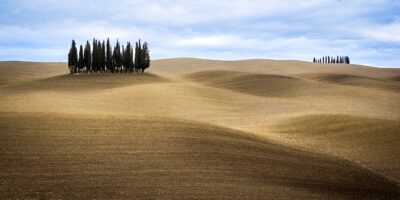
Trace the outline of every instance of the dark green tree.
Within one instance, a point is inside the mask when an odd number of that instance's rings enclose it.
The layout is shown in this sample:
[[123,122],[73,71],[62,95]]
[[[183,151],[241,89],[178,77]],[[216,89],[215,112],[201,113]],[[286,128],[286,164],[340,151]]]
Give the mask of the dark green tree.
[[121,57],[120,46],[118,40],[117,41],[115,48],[114,46],[113,58],[115,69],[113,70],[118,72],[120,70],[122,62],[121,64]]
[[107,71],[106,70],[106,54],[105,41],[103,40],[101,47],[101,67],[103,72]]
[[97,41],[97,60],[98,58],[97,65],[97,72],[101,71],[102,69],[102,54],[101,56],[102,52],[102,48],[101,43],[100,41]]
[[124,59],[125,73],[129,71],[132,72],[132,68],[131,70],[132,64],[132,57],[131,53],[132,54],[130,42],[127,42],[127,44],[124,51],[123,55],[124,55],[123,57]]
[[142,56],[143,54],[142,59],[143,59],[142,62],[142,67],[141,69],[142,73],[148,68],[150,67],[150,58],[148,44],[147,42],[144,42],[142,50]]
[[137,71],[138,73],[141,68],[141,49],[140,38],[138,42],[136,42],[135,55],[135,59],[134,66],[136,73]]
[[68,64],[70,71],[71,74],[76,73],[78,62],[78,54],[75,41],[73,39],[71,45],[71,47],[68,56]]
[[84,53],[84,61],[87,73],[88,72],[92,71],[91,70],[91,51],[89,41],[87,41],[85,46]]
[[106,65],[107,69],[111,70],[113,73],[112,64],[112,51],[111,46],[109,40],[109,38],[107,38],[106,51]]
[[92,72],[98,71],[97,70],[98,63],[97,52],[97,43],[96,39],[93,39],[93,43],[92,58]]
[[79,53],[78,64],[78,72],[80,72],[85,66],[83,51],[83,48],[81,44],[80,47]]
[[121,74],[124,70],[125,72],[126,66],[125,59],[126,61],[125,57],[126,55],[125,54],[125,50],[124,45],[122,45],[122,49],[121,60],[122,64],[121,69]]
[[345,58],[345,62],[346,64],[350,64],[350,59],[347,55]]
[[[76,44],[73,39],[68,56],[68,64],[71,74],[83,71],[85,68],[88,73],[98,72],[105,72],[109,70],[113,73],[116,72],[139,72],[143,73],[150,65],[150,57],[147,41],[141,45],[141,41],[136,42],[135,51],[129,41],[124,48],[122,44],[122,53],[118,39],[114,48],[112,49],[109,39],[107,39],[107,44],[104,40],[101,42],[95,38],[93,38],[92,50],[89,41],[86,41],[84,48],[81,44],[79,50],[76,48]],[[325,64],[328,57],[323,57],[323,59],[316,60],[314,57],[313,62],[320,62],[325,59]],[[345,63],[346,57],[342,57]]]
[[129,63],[130,73],[132,73],[134,69],[134,53],[133,48],[129,43],[130,49],[130,54]]

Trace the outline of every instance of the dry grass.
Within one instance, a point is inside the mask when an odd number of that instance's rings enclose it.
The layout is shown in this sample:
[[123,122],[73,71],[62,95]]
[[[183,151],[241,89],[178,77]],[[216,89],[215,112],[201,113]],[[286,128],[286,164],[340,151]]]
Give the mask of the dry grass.
[[[1,187],[1,198],[79,198],[136,198],[235,198],[239,199],[304,198],[331,199],[377,198],[386,199],[393,195],[398,195],[398,187],[391,180],[396,180],[399,185],[398,137],[400,113],[398,85],[394,78],[400,76],[399,69],[383,69],[353,65],[322,65],[296,61],[251,60],[239,61],[218,61],[186,58],[157,60],[146,74],[90,74],[68,75],[67,67],[61,63],[34,63],[6,62],[0,63],[0,125]],[[355,114],[361,117],[348,117]]]
[[319,73],[315,74],[302,74],[298,77],[300,77],[313,80],[317,80],[323,82],[333,83],[343,85],[355,86],[360,87],[371,88],[376,89],[389,90],[397,92],[400,92],[400,83],[399,83],[395,81],[380,79],[370,78],[360,76],[343,74],[324,74]]
[[298,145],[306,147],[313,151],[319,151],[339,156],[351,160],[355,160],[363,165],[375,170],[395,179],[400,183],[400,157],[398,156],[400,144],[400,121],[362,117],[347,115],[307,115],[284,120],[275,127],[274,131],[279,132],[280,136]]
[[305,152],[269,143],[250,137],[243,133],[210,125],[167,118],[151,117],[142,118],[138,117],[102,116],[30,113],[19,114],[0,113],[1,151],[0,195],[4,198],[97,198],[102,199],[119,198],[186,199],[190,198],[215,199],[228,198],[245,199],[268,198],[320,198],[325,199],[348,198],[389,198],[400,194],[396,185],[354,164],[338,159]]
[[153,61],[152,64],[151,71],[152,71],[158,74],[169,75],[181,75],[201,71],[214,70],[237,71],[254,73],[259,74],[269,74],[289,76],[305,73],[328,73],[345,74],[382,79],[390,79],[399,76],[400,72],[400,69],[385,69],[358,65],[336,64],[320,64],[300,61],[284,60],[275,60],[257,59],[233,61],[225,61],[201,59],[185,58],[176,58],[172,59],[164,59]]
[[0,87],[3,85],[17,83],[27,81],[36,80],[53,76],[65,74],[66,72],[65,67],[65,63],[44,63],[36,62],[38,63],[30,62],[21,62],[11,61],[9,62],[0,62]]
[[260,74],[254,74],[242,72],[228,71],[204,71],[200,72],[197,72],[185,75],[184,77],[190,80],[201,83],[211,86],[215,87],[228,89],[242,93],[261,96],[276,97],[284,97],[297,96],[304,92],[304,88],[308,87],[312,87],[312,83],[309,83],[306,81],[291,77],[287,76],[276,75]]
[[158,83],[169,82],[169,80],[150,73],[140,74],[133,74],[129,73],[125,74],[112,74],[108,73],[102,74],[85,74],[75,74],[73,75],[67,74],[31,81],[27,84],[16,84],[9,88],[14,91],[34,91],[38,90],[59,91],[92,91],[110,89],[123,87],[127,87],[136,85]]

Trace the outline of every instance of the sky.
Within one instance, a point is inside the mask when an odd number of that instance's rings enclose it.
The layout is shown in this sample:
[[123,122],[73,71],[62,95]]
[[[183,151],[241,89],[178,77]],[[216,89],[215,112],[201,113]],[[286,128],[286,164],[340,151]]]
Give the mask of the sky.
[[227,60],[254,59],[252,58],[311,61],[315,57],[344,55],[350,57],[352,63],[363,64],[381,67],[400,67],[400,1],[394,0],[256,0],[178,0],[174,1],[160,0],[70,0],[66,1],[48,0],[0,0],[0,60],[47,61],[66,61],[72,38],[80,45],[95,38],[102,40],[109,38],[114,45],[117,39],[122,43],[129,41],[134,42],[140,39],[149,43],[151,59],[182,57],[192,57]]

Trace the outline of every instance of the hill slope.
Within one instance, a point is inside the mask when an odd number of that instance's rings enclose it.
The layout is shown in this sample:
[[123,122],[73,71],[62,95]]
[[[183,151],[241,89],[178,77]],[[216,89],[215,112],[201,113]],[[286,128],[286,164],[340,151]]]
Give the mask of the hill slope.
[[297,61],[252,60],[234,61],[221,61],[185,58],[156,60],[146,74],[81,74],[69,75],[65,63],[0,62],[0,158],[0,198],[79,198],[137,198],[173,198],[180,199],[195,198],[280,199],[302,198],[307,199],[345,199],[370,198],[385,199],[397,197],[399,188],[398,137],[400,114],[398,85],[396,81],[400,74],[399,69],[385,69],[354,65],[323,65]]
[[52,114],[32,113],[18,114],[0,113],[1,156],[0,195],[4,198],[147,198],[165,199],[212,198],[216,199],[227,198],[245,199],[272,198],[278,199],[299,198],[321,198],[326,199],[349,198],[380,198],[384,199],[400,195],[400,190],[396,185],[362,168],[342,160],[296,150],[273,144],[249,137],[244,133],[210,125],[167,118],[127,118],[115,116],[56,115]]
[[385,80],[365,77],[353,75],[343,74],[316,73],[316,74],[312,73],[310,74],[302,74],[296,77],[299,77],[307,79],[315,80],[328,83],[340,84],[341,85],[356,86],[360,87],[377,89],[393,91],[398,92],[400,92],[400,83],[390,80]]
[[308,115],[291,118],[281,121],[273,130],[279,132],[279,136],[284,138],[301,146],[304,146],[315,151],[319,151],[340,156],[351,160],[355,160],[363,165],[380,172],[388,176],[396,179],[400,183],[400,159],[398,156],[398,151],[400,144],[400,122],[398,121],[347,115]]
[[228,89],[242,93],[260,96],[277,97],[290,97],[314,94],[319,92],[319,85],[312,82],[307,81],[288,76],[248,73],[231,71],[211,70],[209,71],[204,71],[188,74],[184,76],[186,79],[219,88]]
[[164,59],[156,60],[152,62],[151,70],[158,74],[173,75],[181,75],[200,71],[215,70],[240,71],[245,72],[269,74],[289,76],[305,73],[331,73],[355,75],[372,78],[385,79],[392,79],[398,77],[400,74],[400,69],[396,68],[385,69],[359,65],[335,64],[320,64],[302,61],[284,60],[278,60],[256,59],[232,61],[211,60],[191,58],[174,58],[172,59]]

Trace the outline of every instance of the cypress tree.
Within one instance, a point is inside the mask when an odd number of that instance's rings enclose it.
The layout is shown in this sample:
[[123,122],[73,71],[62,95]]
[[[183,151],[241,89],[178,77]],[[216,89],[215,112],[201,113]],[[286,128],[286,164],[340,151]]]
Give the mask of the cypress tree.
[[346,64],[350,64],[350,59],[347,55],[346,58]]
[[97,65],[97,72],[101,71],[102,67],[101,64],[102,66],[102,51],[101,42],[99,41],[97,41],[97,60],[98,58]]
[[131,72],[132,72],[132,68],[131,70],[132,64],[132,54],[131,56],[132,52],[130,42],[127,42],[127,44],[123,53],[123,60],[125,69],[125,73],[129,70]]
[[84,60],[83,49],[82,45],[80,45],[79,56],[78,63],[79,69],[78,67],[78,72],[83,69],[85,65]]
[[76,73],[78,62],[78,54],[75,41],[73,39],[72,42],[70,50],[68,56],[68,65],[70,69],[70,72],[71,74]]
[[109,40],[109,38],[107,38],[106,51],[106,65],[107,69],[111,69],[112,73],[113,72],[112,65],[112,57],[111,46]]
[[121,59],[120,46],[118,40],[117,41],[116,46],[114,48],[113,57],[115,68],[115,70],[119,71],[119,70],[121,66]]
[[98,70],[99,65],[98,50],[98,44],[97,39],[94,40],[93,51],[93,68],[94,72],[97,72]]
[[143,47],[143,51],[142,49],[143,54],[143,58],[142,73],[148,68],[149,68],[150,64],[150,57],[149,53],[148,44],[147,42],[144,42]]
[[87,73],[88,72],[90,72],[91,68],[91,51],[89,41],[87,41],[85,46],[84,53],[84,61]]
[[138,42],[136,42],[135,52],[135,56],[134,67],[135,71],[138,72],[140,68],[140,48]]
[[103,72],[105,72],[106,68],[105,69],[106,63],[106,58],[105,41],[103,40],[101,47],[101,67]]
[[130,58],[129,52],[130,54],[129,50],[130,46],[129,48],[129,43],[128,41],[125,47],[124,54],[123,60],[124,58],[124,68],[125,66],[124,70],[125,74],[128,70],[129,68],[129,56]]
[[130,73],[132,73],[134,69],[134,60],[133,56],[134,58],[133,52],[133,48],[130,44],[130,56],[129,61],[130,63],[129,67],[130,65]]
[[92,57],[92,72],[95,72],[97,69],[97,42],[94,38],[93,40],[93,44]]
[[124,70],[125,72],[126,66],[125,59],[126,61],[125,56],[126,56],[125,53],[125,49],[124,45],[122,45],[122,49],[121,60],[122,63],[121,68],[121,74]]

